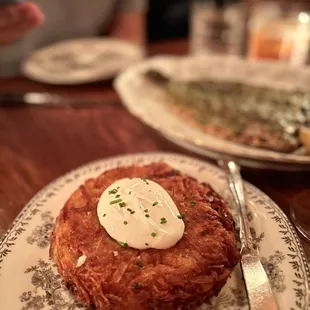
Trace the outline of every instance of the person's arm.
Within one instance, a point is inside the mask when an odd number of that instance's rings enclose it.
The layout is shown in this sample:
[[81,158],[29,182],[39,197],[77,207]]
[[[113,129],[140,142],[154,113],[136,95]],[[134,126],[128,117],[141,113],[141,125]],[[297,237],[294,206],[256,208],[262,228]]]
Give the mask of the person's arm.
[[120,0],[119,3],[119,7],[116,13],[110,32],[110,36],[117,38],[134,42],[144,46],[146,39],[146,19],[145,17],[147,0]]
[[28,40],[27,35],[31,30],[43,22],[43,16],[40,10],[35,4],[29,2],[20,4],[4,6],[0,6],[0,77],[10,77],[18,75],[20,72],[20,64],[27,51],[31,50],[31,40]]

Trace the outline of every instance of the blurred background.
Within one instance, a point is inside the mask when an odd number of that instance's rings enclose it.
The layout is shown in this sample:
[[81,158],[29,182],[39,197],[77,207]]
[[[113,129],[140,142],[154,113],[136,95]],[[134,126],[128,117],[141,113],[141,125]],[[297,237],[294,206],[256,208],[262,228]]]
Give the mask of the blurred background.
[[190,0],[149,0],[148,25],[148,37],[150,42],[158,41],[163,39],[180,38],[187,38],[189,34],[189,24],[190,10],[191,4]]
[[[103,39],[112,38],[133,43],[141,51],[136,51],[145,56],[149,45],[158,42],[168,42],[172,47],[177,39],[187,43],[187,51],[192,54],[209,53],[235,55],[251,59],[284,61],[294,65],[309,64],[310,12],[310,1],[267,0],[125,0],[104,1],[93,0],[87,4],[83,0],[54,1],[32,0],[0,0],[0,77],[18,76],[22,73],[28,77],[38,79],[27,70],[20,70],[25,60],[38,50],[56,43],[94,37]],[[47,52],[41,56],[35,55],[36,70],[38,72],[45,66],[48,72],[57,71],[67,72],[68,68],[98,65],[101,51],[93,44],[86,42],[77,49],[68,43],[62,52],[58,45],[53,52]],[[122,52],[123,48],[110,46],[114,54]],[[57,64],[61,62],[67,66],[59,69]]]
[[263,59],[288,61],[293,64],[309,64],[309,23],[310,1],[294,1],[284,0],[280,1],[236,0],[194,0],[190,1],[184,0],[151,0],[149,4],[148,21],[148,38],[150,42],[166,39],[188,38],[190,42],[190,53],[211,52],[237,54],[253,59]]

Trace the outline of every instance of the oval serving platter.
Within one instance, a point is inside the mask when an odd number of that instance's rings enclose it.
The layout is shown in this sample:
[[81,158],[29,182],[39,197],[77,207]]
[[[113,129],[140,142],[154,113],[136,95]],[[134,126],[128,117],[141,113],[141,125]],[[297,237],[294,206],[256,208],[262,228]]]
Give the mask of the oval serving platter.
[[[145,153],[115,157],[97,161],[83,166],[59,178],[40,191],[25,207],[18,216],[10,228],[0,241],[0,309],[23,310],[37,309],[50,310],[65,310],[85,309],[82,305],[77,302],[69,292],[58,274],[56,269],[49,259],[49,237],[54,225],[55,219],[63,205],[73,191],[87,179],[95,177],[107,170],[126,165],[142,165],[154,162],[163,161],[185,174],[192,176],[201,182],[208,182],[229,201],[225,175],[220,169],[202,161],[179,155],[163,153]],[[248,218],[251,225],[251,231],[255,244],[260,250],[261,260],[268,274],[280,308],[293,310],[308,309],[308,301],[309,271],[305,255],[298,238],[289,221],[277,205],[264,194],[253,186],[247,183],[245,187],[249,209]],[[241,310],[249,309],[241,272],[238,265],[219,295],[202,306],[201,310]],[[235,209],[231,206],[233,214]]]
[[287,66],[279,63],[257,62],[246,61],[232,56],[213,56],[201,55],[188,57],[168,56],[158,56],[141,62],[130,67],[118,76],[114,84],[127,109],[134,115],[173,141],[182,141],[186,144],[200,148],[204,151],[210,151],[217,154],[224,154],[248,160],[274,163],[288,166],[306,169],[310,169],[310,155],[288,154],[261,149],[235,143],[207,134],[186,121],[171,111],[167,103],[169,97],[163,89],[148,82],[142,74],[149,69],[156,69],[173,78],[184,81],[201,79],[205,78],[217,81],[238,81],[246,84],[272,87],[276,89],[297,89],[309,91],[310,70]]

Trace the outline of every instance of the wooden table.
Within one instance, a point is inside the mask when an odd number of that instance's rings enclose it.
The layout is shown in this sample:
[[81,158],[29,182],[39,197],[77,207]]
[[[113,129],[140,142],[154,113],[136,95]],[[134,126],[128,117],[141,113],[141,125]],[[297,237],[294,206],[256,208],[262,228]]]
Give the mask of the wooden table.
[[[80,165],[96,159],[119,154],[152,151],[170,151],[188,154],[192,154],[176,146],[129,114],[119,103],[110,103],[119,100],[112,87],[111,82],[75,87],[59,86],[50,86],[32,82],[23,78],[0,80],[0,92],[11,91],[21,92],[26,91],[49,91],[70,96],[76,95],[87,98],[100,99],[107,103],[99,107],[75,109],[67,108],[43,108],[33,107],[8,109],[0,108],[0,236],[8,228],[18,213],[34,194],[56,177]],[[310,178],[309,173],[285,173],[260,171],[247,169],[243,171],[244,178],[258,187],[268,195],[287,213],[289,206],[295,204],[297,208],[304,203],[310,208]],[[183,41],[157,43],[150,47],[150,54],[164,53],[184,54],[187,50],[187,44]],[[304,243],[305,248],[310,259],[310,245]],[[296,203],[298,197],[306,197],[301,199]]]

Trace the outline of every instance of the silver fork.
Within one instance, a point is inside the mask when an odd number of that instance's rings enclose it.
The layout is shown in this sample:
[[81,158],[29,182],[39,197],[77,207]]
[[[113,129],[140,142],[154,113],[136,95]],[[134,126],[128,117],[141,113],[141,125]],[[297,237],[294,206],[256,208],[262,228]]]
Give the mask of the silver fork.
[[242,178],[241,178],[239,166],[234,162],[230,160],[219,160],[218,164],[226,173],[229,187],[232,194],[239,213],[241,249],[241,265],[246,287],[250,309],[253,310],[277,310],[279,309],[268,279],[267,275],[260,261],[258,251],[254,248],[247,218],[247,214],[244,191]]

